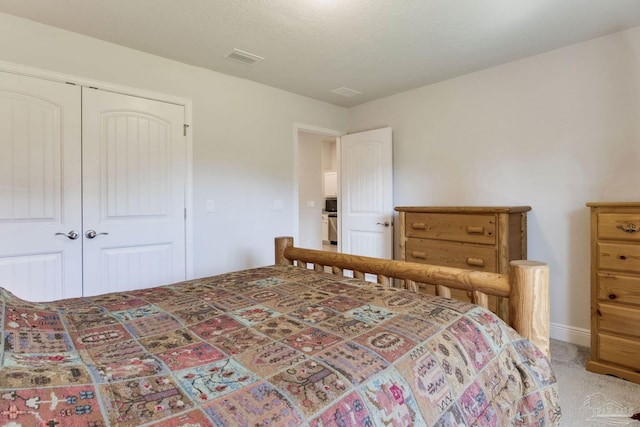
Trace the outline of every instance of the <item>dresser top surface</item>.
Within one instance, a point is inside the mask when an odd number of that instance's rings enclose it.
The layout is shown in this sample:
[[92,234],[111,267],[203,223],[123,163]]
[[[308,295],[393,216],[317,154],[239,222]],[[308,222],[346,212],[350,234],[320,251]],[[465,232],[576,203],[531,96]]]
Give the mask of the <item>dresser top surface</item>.
[[640,207],[640,202],[589,202],[585,204],[589,207]]
[[401,206],[394,209],[399,212],[426,213],[513,213],[526,212],[531,210],[531,206]]

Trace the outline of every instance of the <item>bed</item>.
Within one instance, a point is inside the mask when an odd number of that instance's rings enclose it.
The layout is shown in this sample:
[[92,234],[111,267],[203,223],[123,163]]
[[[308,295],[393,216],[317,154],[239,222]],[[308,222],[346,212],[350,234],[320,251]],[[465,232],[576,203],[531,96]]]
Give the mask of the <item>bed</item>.
[[[2,289],[2,364],[0,368],[0,426],[303,426],[456,426],[559,425],[561,415],[556,381],[548,359],[548,271],[546,265],[529,261],[514,262],[509,276],[294,248],[291,238],[275,238],[276,264],[154,288],[44,303],[27,302]],[[509,297],[510,319],[514,329],[481,306],[419,292],[423,284],[468,290],[482,302],[486,294]],[[375,276],[375,283],[362,280]]]

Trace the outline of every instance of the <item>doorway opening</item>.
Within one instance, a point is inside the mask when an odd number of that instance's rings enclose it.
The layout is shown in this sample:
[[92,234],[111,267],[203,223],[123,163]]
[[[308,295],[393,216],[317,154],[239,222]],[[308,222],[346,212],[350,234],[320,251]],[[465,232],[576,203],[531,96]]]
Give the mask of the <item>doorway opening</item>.
[[296,149],[296,177],[297,187],[296,192],[298,212],[297,243],[299,247],[339,252],[340,244],[340,219],[338,213],[339,200],[340,195],[339,186],[339,163],[338,148],[340,132],[331,130],[314,128],[300,125],[295,129]]
[[322,164],[322,154],[323,139],[328,137],[336,140],[335,172],[337,215],[337,252],[390,259],[393,259],[393,165],[392,128],[388,127],[348,134],[294,124],[294,160],[295,164],[294,181],[294,217],[293,234],[298,246],[313,249],[322,249],[322,224],[323,198],[326,203],[324,178],[333,172],[330,162],[326,168]]

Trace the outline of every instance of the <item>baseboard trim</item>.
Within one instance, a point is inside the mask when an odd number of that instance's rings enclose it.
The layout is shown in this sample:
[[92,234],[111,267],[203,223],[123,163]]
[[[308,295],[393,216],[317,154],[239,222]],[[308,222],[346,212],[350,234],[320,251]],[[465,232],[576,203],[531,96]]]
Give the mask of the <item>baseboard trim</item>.
[[551,323],[550,328],[550,338],[571,343],[577,345],[589,347],[591,346],[590,330],[571,326],[554,323]]

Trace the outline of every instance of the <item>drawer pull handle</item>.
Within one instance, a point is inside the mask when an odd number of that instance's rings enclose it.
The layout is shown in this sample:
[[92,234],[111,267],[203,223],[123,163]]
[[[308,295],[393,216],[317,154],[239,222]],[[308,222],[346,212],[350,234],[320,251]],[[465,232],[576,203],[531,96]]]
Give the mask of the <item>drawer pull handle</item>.
[[614,294],[611,294],[607,297],[609,297],[609,299],[613,300],[617,298],[618,297]]
[[626,256],[624,255],[620,255],[619,258],[621,260],[626,260]]
[[640,230],[636,224],[632,223],[629,223],[625,225],[619,224],[615,227],[621,230],[624,232],[628,233],[632,233],[639,232]]
[[470,234],[484,234],[484,227],[480,226],[468,226],[467,229],[467,233]]
[[425,223],[412,223],[411,226],[412,229],[425,230],[426,228],[426,227]]
[[470,257],[466,259],[466,261],[467,265],[480,267],[484,267],[485,265],[484,259],[480,258],[474,258]]
[[416,251],[412,251],[412,257],[415,258],[422,259],[426,259],[426,253],[424,252]]

